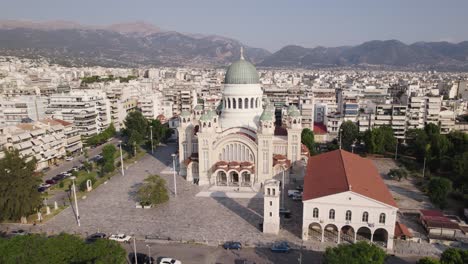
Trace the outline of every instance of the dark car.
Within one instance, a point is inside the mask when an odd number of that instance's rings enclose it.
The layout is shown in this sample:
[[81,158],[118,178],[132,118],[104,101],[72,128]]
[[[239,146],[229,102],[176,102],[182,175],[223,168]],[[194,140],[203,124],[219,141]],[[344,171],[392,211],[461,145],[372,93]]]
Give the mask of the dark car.
[[57,182],[64,179],[66,177],[62,174],[60,174],[55,176],[51,179]]
[[46,187],[40,186],[42,187],[38,187],[38,192],[40,192],[41,193],[46,191],[48,189]]
[[289,218],[287,219],[291,218],[291,211],[289,209],[281,208],[279,210],[279,214],[283,216],[285,217],[283,218]]
[[296,187],[296,191],[297,190],[301,192],[303,191],[303,185],[300,185]]
[[288,253],[290,250],[290,248],[287,242],[285,241],[280,241],[282,242],[277,242],[271,247],[271,251],[277,253]]
[[106,238],[106,234],[104,233],[95,233],[90,235],[86,238],[86,242],[89,243],[95,242],[95,241],[99,239],[103,239]]
[[11,231],[11,235],[14,236],[23,236],[28,234],[28,232],[26,232],[26,231],[22,229],[17,229],[19,230],[15,230]]
[[234,250],[239,250],[243,247],[242,246],[240,242],[229,241],[229,242],[224,243],[223,248],[227,250],[229,249],[229,250],[233,249]]
[[51,179],[47,180],[46,179],[45,183],[53,185],[57,183],[55,180]]
[[[145,254],[141,253],[137,253],[137,263],[140,264],[147,264],[156,263],[154,259],[151,256],[151,258]],[[136,263],[135,260],[135,255],[133,252],[128,254],[129,263]]]

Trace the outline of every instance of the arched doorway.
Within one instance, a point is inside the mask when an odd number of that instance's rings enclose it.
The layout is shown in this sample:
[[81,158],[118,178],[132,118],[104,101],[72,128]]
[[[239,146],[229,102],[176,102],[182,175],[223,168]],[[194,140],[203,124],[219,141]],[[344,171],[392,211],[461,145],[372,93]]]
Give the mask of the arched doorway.
[[329,224],[324,227],[324,242],[330,242],[337,243],[338,241],[338,229],[336,225],[332,224]]
[[218,186],[226,186],[227,184],[227,176],[225,172],[223,171],[219,171],[217,175],[217,179],[216,181]]
[[340,243],[344,242],[353,243],[354,243],[355,239],[355,233],[354,228],[348,225],[346,225],[342,227],[340,231]]
[[357,230],[357,234],[356,239],[358,241],[370,241],[372,236],[371,230],[367,227],[361,227]]
[[234,186],[239,186],[239,174],[236,172],[231,172],[230,176],[230,180],[229,185]]
[[321,241],[322,237],[322,232],[321,225],[318,223],[314,222],[309,225],[308,234],[308,239],[310,240],[317,241]]
[[248,172],[242,172],[242,186],[251,186],[251,174]]
[[385,248],[387,247],[388,239],[388,231],[382,228],[379,228],[374,231],[372,238],[373,243],[380,246]]

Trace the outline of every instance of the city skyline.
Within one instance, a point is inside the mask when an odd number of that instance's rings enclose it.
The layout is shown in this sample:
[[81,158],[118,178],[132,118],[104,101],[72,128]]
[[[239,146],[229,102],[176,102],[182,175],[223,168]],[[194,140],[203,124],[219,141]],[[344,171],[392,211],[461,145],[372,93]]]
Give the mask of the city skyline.
[[252,47],[264,48],[274,52],[287,45],[298,45],[310,48],[318,46],[331,47],[360,44],[367,41],[396,39],[408,44],[420,41],[446,41],[456,43],[467,39],[468,29],[463,27],[468,21],[462,10],[468,10],[468,2],[455,0],[447,2],[435,1],[392,1],[392,3],[375,3],[368,0],[353,4],[338,0],[325,3],[318,1],[298,1],[270,4],[265,1],[226,3],[222,5],[212,0],[192,2],[179,1],[163,4],[146,1],[141,1],[137,5],[128,1],[112,1],[112,6],[108,0],[97,3],[86,0],[79,3],[67,3],[55,0],[49,0],[38,2],[23,0],[3,4],[0,14],[3,19],[15,20],[48,21],[60,20],[71,21],[86,25],[104,25],[140,21],[150,23],[164,30],[207,35],[218,35],[236,39]]

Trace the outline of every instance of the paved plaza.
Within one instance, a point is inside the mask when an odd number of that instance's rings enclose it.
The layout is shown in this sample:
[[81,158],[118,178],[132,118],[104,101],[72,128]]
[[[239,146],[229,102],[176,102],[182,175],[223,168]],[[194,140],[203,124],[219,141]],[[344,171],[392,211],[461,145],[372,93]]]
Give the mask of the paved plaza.
[[[200,187],[187,182],[181,177],[177,176],[177,197],[173,196],[173,181],[171,153],[175,152],[175,145],[160,146],[155,152],[154,157],[148,154],[127,169],[124,176],[118,174],[110,179],[107,184],[102,185],[88,194],[86,199],[79,200],[79,207],[81,226],[77,226],[73,210],[68,208],[46,223],[29,228],[34,232],[46,232],[51,234],[61,232],[78,233],[84,235],[96,232],[134,234],[141,239],[147,236],[158,237],[164,239],[187,241],[204,241],[215,243],[230,240],[238,240],[252,245],[267,242],[271,242],[283,238],[300,243],[300,233],[302,217],[302,202],[295,202],[286,197],[286,201],[293,212],[293,219],[285,220],[284,227],[279,236],[267,235],[260,232],[258,224],[262,222],[263,208],[263,199],[255,198],[251,199],[233,198],[228,196],[214,195],[210,197],[197,197],[198,193],[209,192],[209,189]],[[136,208],[134,195],[138,187],[148,174],[159,174],[166,179],[171,196],[170,201],[165,204],[149,209]]]

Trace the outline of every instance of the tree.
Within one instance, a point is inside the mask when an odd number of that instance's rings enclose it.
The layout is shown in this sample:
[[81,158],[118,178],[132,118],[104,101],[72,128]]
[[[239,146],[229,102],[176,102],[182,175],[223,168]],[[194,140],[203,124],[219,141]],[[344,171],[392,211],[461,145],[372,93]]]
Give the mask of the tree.
[[359,132],[359,131],[358,127],[354,123],[350,121],[346,121],[340,126],[339,139],[341,138],[342,149],[351,150],[351,146],[356,140],[358,136]]
[[149,129],[152,129],[153,133],[153,142],[156,146],[157,145],[161,142],[164,142],[169,138],[170,134],[170,130],[168,126],[166,125],[160,124],[162,123],[158,120],[151,120],[149,123]]
[[362,241],[350,245],[345,244],[341,244],[336,247],[328,247],[325,252],[324,257],[324,263],[327,264],[343,264],[341,263],[354,264],[368,263],[379,264],[383,264],[385,260],[386,254],[384,250],[373,244]]
[[166,181],[157,175],[149,175],[144,181],[143,185],[138,189],[137,193],[137,197],[141,205],[155,205],[163,203],[168,201],[169,197],[166,186]]
[[313,155],[315,152],[315,148],[314,135],[312,131],[308,128],[306,128],[302,130],[301,137],[301,141],[308,149],[310,154]]
[[465,264],[468,262],[464,262],[464,260],[468,260],[468,251],[454,248],[449,248],[443,252],[441,256],[440,261],[442,264]]
[[5,155],[3,159],[0,160],[0,215],[0,219],[5,220],[19,220],[21,217],[30,215],[40,208],[42,200],[40,194],[37,190],[38,186],[41,182],[40,178],[34,176],[34,172],[36,167],[36,162],[35,158],[25,157],[21,157],[18,150],[9,151],[5,149],[4,151]]
[[452,182],[446,178],[434,177],[432,178],[431,178],[428,184],[428,193],[430,200],[441,208],[444,208],[446,205],[446,200],[449,193],[452,189]]
[[417,264],[440,264],[440,261],[434,258],[429,257],[425,257],[418,260]]
[[[128,113],[124,121],[125,127],[122,132],[126,139],[126,143],[128,148],[135,148],[140,145],[148,134],[149,130],[148,129],[148,122],[141,112],[137,111],[132,112]],[[134,152],[136,154],[136,148]]]
[[53,263],[113,263],[122,264],[126,263],[126,252],[117,242],[105,239],[101,239],[89,244],[85,244],[83,240],[77,236],[66,234],[61,234],[57,236],[49,237],[35,234],[24,236],[18,236],[8,239],[0,238],[0,263],[36,263],[40,264]]
[[366,147],[367,152],[372,153],[376,153],[383,154],[389,151],[394,151],[397,142],[393,132],[392,128],[388,126],[382,126],[378,127],[365,131],[362,137]]
[[389,173],[387,175],[392,178],[397,178],[399,182],[403,178],[407,178],[408,174],[408,173],[405,169],[401,169],[399,168],[397,169],[390,169]]
[[104,173],[106,173],[114,171],[115,167],[114,162],[115,164],[115,156],[117,151],[116,147],[112,144],[108,144],[103,147],[102,152],[103,160],[103,164],[102,169]]

